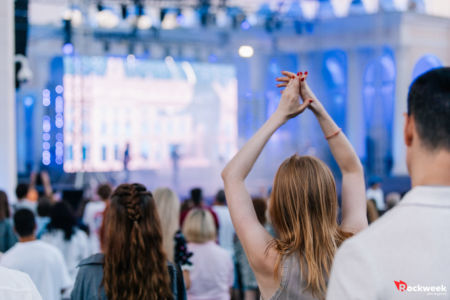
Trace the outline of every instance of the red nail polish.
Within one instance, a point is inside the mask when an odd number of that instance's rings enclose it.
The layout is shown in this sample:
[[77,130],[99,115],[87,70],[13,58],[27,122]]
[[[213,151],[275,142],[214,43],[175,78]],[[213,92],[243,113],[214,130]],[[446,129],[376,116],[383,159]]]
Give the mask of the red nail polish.
[[302,75],[304,73],[300,72],[299,71],[299,75]]
[[312,103],[313,101],[314,100],[310,99],[309,102]]
[[305,71],[305,75],[309,74],[308,73],[308,71]]
[[297,75],[298,77],[300,73],[298,71]]
[[302,83],[305,79],[306,78],[301,78]]

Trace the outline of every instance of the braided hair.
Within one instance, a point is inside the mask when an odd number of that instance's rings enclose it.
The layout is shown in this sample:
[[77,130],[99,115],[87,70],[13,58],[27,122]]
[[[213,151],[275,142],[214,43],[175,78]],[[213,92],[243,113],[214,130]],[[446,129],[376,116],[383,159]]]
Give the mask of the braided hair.
[[116,189],[111,197],[111,201],[105,213],[103,250],[105,255],[103,284],[107,298],[111,300],[127,299],[134,300],[146,300],[173,299],[172,294],[169,273],[167,267],[166,256],[163,250],[163,246],[161,226],[152,194],[142,184],[122,184]]

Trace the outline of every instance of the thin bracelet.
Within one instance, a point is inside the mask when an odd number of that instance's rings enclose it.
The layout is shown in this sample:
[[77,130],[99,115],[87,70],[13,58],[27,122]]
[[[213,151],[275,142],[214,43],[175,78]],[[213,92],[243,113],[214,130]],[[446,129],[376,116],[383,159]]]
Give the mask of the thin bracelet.
[[330,135],[325,137],[327,140],[328,140],[338,135],[342,130],[340,127],[336,132]]

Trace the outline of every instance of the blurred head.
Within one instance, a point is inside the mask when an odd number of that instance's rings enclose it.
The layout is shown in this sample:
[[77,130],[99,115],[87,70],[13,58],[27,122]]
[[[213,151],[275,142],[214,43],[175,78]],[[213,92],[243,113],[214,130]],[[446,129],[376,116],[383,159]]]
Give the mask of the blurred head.
[[308,290],[318,297],[323,297],[326,289],[324,274],[329,274],[333,257],[338,245],[342,242],[344,234],[338,228],[337,220],[338,206],[336,188],[334,178],[328,167],[318,159],[310,156],[303,156],[293,155],[281,164],[275,177],[269,207],[270,219],[280,239],[274,240],[275,249],[280,253],[279,260],[276,265],[276,274],[279,274],[279,268],[281,256],[293,254],[300,256],[301,269],[306,280]]
[[400,201],[401,200],[401,196],[400,193],[394,192],[392,192],[386,195],[386,201],[387,209],[390,209],[397,205]]
[[107,201],[110,197],[112,193],[112,189],[110,185],[107,182],[106,184],[102,184],[97,187],[97,192],[96,192],[100,199],[104,201]]
[[10,211],[7,194],[4,191],[0,190],[0,222],[4,220],[5,219],[10,218]]
[[50,222],[47,227],[49,231],[56,230],[62,230],[64,233],[64,239],[68,241],[70,240],[74,232],[75,232],[76,220],[75,216],[70,206],[66,202],[62,201],[56,203],[51,206],[50,211]]
[[35,217],[32,211],[28,209],[19,209],[14,215],[13,220],[14,218],[14,228],[19,237],[23,238],[33,236],[35,232],[36,226]]
[[265,199],[261,198],[253,198],[252,201],[258,220],[262,225],[265,225],[266,221],[266,214],[267,204]]
[[432,154],[442,150],[448,153],[450,150],[450,67],[444,67],[431,70],[417,78],[410,87],[407,104],[408,108],[404,131],[404,138],[407,149],[406,156],[408,169],[411,175],[412,170],[411,166],[415,160],[419,159],[418,155],[423,152]]
[[202,189],[200,188],[193,188],[190,192],[191,196],[191,200],[192,200],[194,205],[196,206],[200,206],[201,205],[203,200]]
[[215,198],[216,205],[217,204],[222,205],[226,205],[226,199],[224,190],[219,190],[216,195]]
[[160,217],[163,237],[163,246],[169,260],[172,261],[174,260],[174,236],[179,227],[180,205],[180,201],[176,193],[172,190],[168,188],[158,188],[153,193],[159,217]]
[[38,199],[37,213],[39,217],[50,217],[51,210],[52,206],[52,200],[47,197],[43,196]]
[[113,193],[109,204],[105,212],[104,221],[104,232],[103,249],[105,257],[103,283],[107,298],[111,300],[128,299],[136,300],[141,299],[171,299],[170,277],[166,266],[166,256],[163,250],[163,242],[161,226],[153,196],[142,184],[121,184]]
[[17,199],[20,200],[26,198],[27,195],[29,190],[29,184],[25,183],[19,183],[17,186],[15,191]]
[[200,208],[193,208],[188,214],[183,224],[182,231],[188,242],[201,244],[216,239],[216,229],[213,216],[208,210]]

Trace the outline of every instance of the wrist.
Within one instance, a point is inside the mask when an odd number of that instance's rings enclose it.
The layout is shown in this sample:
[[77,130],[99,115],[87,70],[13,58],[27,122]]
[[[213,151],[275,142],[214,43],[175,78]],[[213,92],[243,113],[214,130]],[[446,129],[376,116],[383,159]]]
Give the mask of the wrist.
[[283,125],[286,121],[287,123],[288,118],[287,116],[277,110],[270,116],[269,120],[273,121],[274,122],[279,126]]

